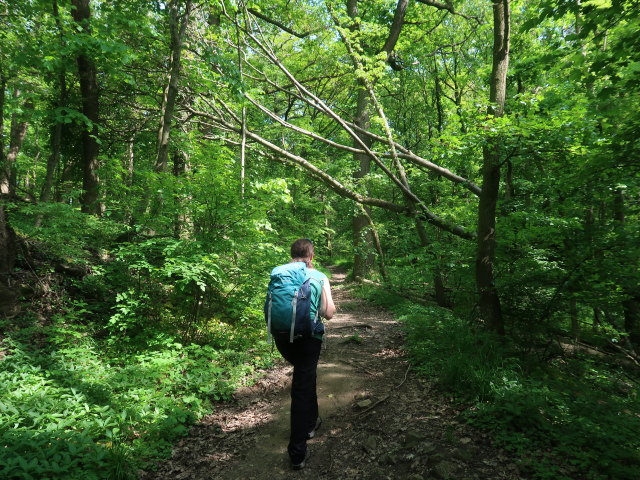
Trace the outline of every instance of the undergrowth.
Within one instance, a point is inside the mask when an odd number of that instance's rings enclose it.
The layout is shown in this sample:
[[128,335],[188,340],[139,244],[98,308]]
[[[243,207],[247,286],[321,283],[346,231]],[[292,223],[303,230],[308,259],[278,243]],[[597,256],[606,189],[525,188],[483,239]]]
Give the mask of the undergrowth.
[[105,353],[104,348],[79,328],[58,326],[44,329],[39,340],[46,343],[47,348],[40,348],[7,336],[0,345],[5,358],[0,362],[0,477],[8,479],[121,479],[136,478],[136,469],[168,453],[172,442],[187,431],[188,425],[212,409],[212,401],[227,399],[255,368],[267,365],[271,360],[267,353],[249,349],[222,349],[204,345],[171,343],[155,350],[146,350],[135,354],[119,355],[115,352]]
[[371,300],[392,309],[403,323],[407,333],[407,346],[415,371],[435,381],[442,390],[454,393],[460,402],[468,407],[463,415],[470,424],[491,432],[497,444],[513,452],[523,472],[536,479],[634,480],[640,477],[640,400],[637,394],[637,371],[629,373],[596,357],[578,354],[558,356],[545,362],[512,338],[498,339],[447,310],[436,306],[420,306],[377,291],[364,294]]
[[[273,360],[265,342],[258,295],[251,275],[237,276],[221,256],[197,243],[168,238],[148,239],[113,246],[116,230],[111,223],[60,208],[70,221],[68,230],[55,224],[34,229],[32,219],[44,212],[14,212],[13,220],[20,242],[14,282],[21,293],[20,314],[0,322],[0,478],[10,480],[48,479],[55,480],[96,479],[123,480],[137,478],[137,470],[150,467],[157,459],[167,455],[174,440],[186,433],[189,425],[211,410],[215,401],[229,399],[235,389],[248,381],[255,370],[270,365]],[[256,271],[271,258],[255,254]]]

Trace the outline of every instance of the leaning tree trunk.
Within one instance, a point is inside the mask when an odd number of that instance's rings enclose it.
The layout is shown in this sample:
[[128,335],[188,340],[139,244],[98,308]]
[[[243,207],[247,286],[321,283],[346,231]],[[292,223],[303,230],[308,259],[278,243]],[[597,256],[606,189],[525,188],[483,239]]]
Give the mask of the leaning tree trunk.
[[[99,148],[97,139],[98,131],[99,95],[98,91],[96,66],[92,58],[83,52],[77,56],[77,61],[82,102],[82,112],[89,122],[88,126],[82,130],[82,160],[83,182],[83,193],[80,200],[81,204],[81,210],[86,213],[97,214],[101,213],[101,207],[99,203],[99,180],[97,174]],[[90,21],[91,17],[90,0],[72,0],[73,7],[72,12],[75,21],[85,34],[90,34]]]
[[[490,330],[504,335],[504,325],[499,297],[494,278],[494,269],[496,242],[496,207],[499,191],[500,176],[501,140],[490,135],[483,149],[483,158],[482,175],[483,179],[482,190],[479,201],[476,262],[476,284],[479,295],[480,316]],[[506,93],[506,81],[509,58],[510,31],[509,22],[509,0],[494,0],[493,8],[494,30],[493,62],[490,89],[490,104],[487,114],[497,117],[503,116]]]

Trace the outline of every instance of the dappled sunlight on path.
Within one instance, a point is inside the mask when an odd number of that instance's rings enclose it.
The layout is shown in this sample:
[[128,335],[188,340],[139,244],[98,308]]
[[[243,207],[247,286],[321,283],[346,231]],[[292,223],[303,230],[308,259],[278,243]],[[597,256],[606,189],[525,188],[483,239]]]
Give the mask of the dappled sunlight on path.
[[289,392],[292,368],[283,361],[268,372],[254,386],[237,391],[234,402],[221,405],[191,430],[190,435],[175,445],[172,458],[159,464],[157,471],[144,472],[141,480],[162,479],[181,480],[220,479],[225,480],[332,479],[488,479],[518,479],[517,470],[501,452],[490,447],[487,439],[458,421],[457,412],[446,400],[434,394],[430,383],[413,375],[403,352],[403,334],[399,325],[388,312],[352,296],[344,274],[335,271],[331,280],[338,312],[327,325],[327,333],[318,368],[318,398],[323,424],[316,437],[308,442],[312,454],[304,470],[295,472],[290,469],[286,453],[289,431]]

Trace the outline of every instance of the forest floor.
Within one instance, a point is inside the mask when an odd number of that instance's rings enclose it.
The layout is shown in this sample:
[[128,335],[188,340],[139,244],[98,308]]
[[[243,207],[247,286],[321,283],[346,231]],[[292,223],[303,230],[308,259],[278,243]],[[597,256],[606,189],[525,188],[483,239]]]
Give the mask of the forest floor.
[[460,418],[454,402],[435,390],[428,380],[413,374],[403,350],[403,333],[399,324],[389,313],[352,296],[343,273],[333,273],[332,288],[338,313],[326,326],[327,337],[318,368],[318,395],[322,427],[308,444],[312,455],[302,471],[291,471],[286,450],[289,433],[289,393],[292,369],[284,360],[268,371],[253,385],[236,392],[234,401],[218,405],[213,413],[205,417],[174,447],[171,458],[157,464],[155,469],[141,472],[141,480],[196,480],[213,479],[232,480],[327,479],[457,479],[524,479],[509,454],[492,446],[488,437],[468,426]]

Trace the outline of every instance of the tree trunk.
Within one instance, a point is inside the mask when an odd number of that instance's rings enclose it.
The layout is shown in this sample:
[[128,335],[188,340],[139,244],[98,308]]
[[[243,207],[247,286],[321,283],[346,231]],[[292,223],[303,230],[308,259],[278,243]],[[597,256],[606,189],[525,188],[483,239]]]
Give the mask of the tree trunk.
[[[625,273],[622,280],[622,289],[626,299],[622,301],[624,317],[624,328],[632,348],[638,353],[640,353],[640,294],[634,273],[636,272],[637,259],[632,259],[629,261],[625,261],[621,268]],[[624,230],[625,222],[625,202],[623,189],[619,188],[615,190],[614,205],[614,211],[615,219],[619,225],[620,229],[620,235],[627,235]]]
[[[483,160],[482,173],[483,179],[482,190],[479,200],[476,263],[476,285],[478,290],[480,316],[490,330],[500,334],[505,333],[500,301],[494,278],[494,269],[496,242],[496,206],[499,195],[501,146],[500,139],[490,136],[483,148]],[[489,115],[499,117],[503,116],[506,93],[506,81],[509,58],[510,31],[509,22],[509,0],[496,0],[493,5],[494,31],[493,62],[491,78]]]
[[513,181],[513,164],[510,159],[505,163],[507,164],[506,183],[505,200],[512,200],[515,196],[515,191]]
[[358,205],[362,213],[367,219],[369,226],[369,231],[373,238],[374,245],[378,255],[378,260],[380,272],[383,280],[387,280],[388,276],[385,263],[385,259],[383,250],[381,244],[377,229],[373,221],[366,208],[362,205]]
[[192,0],[186,0],[184,11],[181,19],[180,10],[181,0],[173,0],[168,4],[169,16],[170,48],[170,61],[167,84],[164,90],[161,109],[161,118],[157,141],[157,153],[155,167],[156,171],[162,172],[167,170],[169,154],[169,141],[172,119],[174,114],[181,70],[181,55],[192,4]]
[[570,306],[571,328],[571,336],[575,341],[579,341],[580,335],[579,314],[577,301],[575,297],[570,298]]
[[[353,276],[367,278],[373,264],[373,238],[370,231],[368,231],[370,210],[364,205],[364,213],[355,213],[352,220],[354,253]],[[365,130],[370,127],[369,107],[370,101],[367,91],[363,84],[359,82],[356,110],[354,123]],[[353,158],[357,169],[353,174],[356,185],[369,174],[371,160],[367,154],[354,153]],[[354,19],[358,17],[358,9],[357,0],[347,0],[347,12],[350,18]],[[358,133],[358,136],[369,148],[372,144],[372,138]],[[358,144],[354,139],[354,147],[359,148]]]
[[[354,251],[354,261],[353,276],[365,278],[371,269],[374,262],[372,251],[374,245],[379,247],[379,238],[375,238],[369,208],[365,206],[362,214],[356,214],[353,219]],[[394,16],[386,39],[381,51],[386,52],[388,61],[393,59],[393,51],[401,33],[408,4],[408,0],[398,0],[394,12]],[[370,126],[370,120],[368,111],[371,100],[364,81],[359,81],[359,86],[355,124],[359,127],[368,130]],[[371,167],[371,158],[366,154],[354,153],[354,161],[360,168],[353,174],[356,183],[367,176]],[[347,0],[347,13],[352,20],[359,16],[357,0]],[[357,135],[368,148],[372,145],[372,138],[360,133]],[[359,148],[359,144],[354,141],[354,147]],[[351,30],[358,29],[355,25]]]
[[598,330],[602,322],[601,319],[602,313],[599,307],[593,307],[593,318],[592,329],[595,333]]
[[[366,213],[355,214],[352,221],[353,229],[354,260],[353,271],[354,277],[359,277],[366,278],[372,268],[374,261],[372,253],[373,245],[373,237],[369,228],[369,221],[367,217],[370,216],[370,211],[367,206],[363,206]],[[358,92],[357,107],[355,124],[364,129],[370,128],[370,120],[368,111],[369,103],[369,96],[364,88],[360,88]],[[354,153],[354,160],[358,168],[353,175],[356,183],[366,177],[370,171],[370,166],[371,160],[367,154]],[[370,148],[372,141],[370,137],[363,135],[359,135],[360,139]],[[358,146],[355,141],[353,146]]]
[[[442,255],[438,252],[434,252],[435,256],[435,261],[433,275],[433,279],[434,291],[436,302],[440,307],[447,308],[451,308],[451,303],[446,292],[446,288],[441,266],[442,262]],[[434,97],[437,110],[437,126],[438,134],[442,134],[444,127],[444,112],[442,102],[442,88],[437,63],[437,59],[434,58]],[[427,235],[424,225],[418,218],[416,224],[417,229],[420,240],[423,247],[427,247],[431,243]]]
[[[17,182],[17,169],[16,162],[18,154],[21,150],[28,127],[28,122],[23,115],[13,114],[12,117],[10,132],[10,142],[9,149],[0,171],[0,194],[15,198]],[[33,110],[33,103],[28,100],[25,101],[23,111]],[[20,97],[20,90],[16,89],[13,94],[14,99]]]
[[0,160],[4,158],[4,115],[5,93],[7,80],[3,72],[0,64]]
[[[186,203],[181,196],[181,192],[179,191],[174,194],[174,237],[178,239],[186,237],[193,228],[188,228],[192,223],[185,207],[188,205],[190,198],[186,198]],[[173,155],[173,175],[177,178],[184,176],[188,169],[188,157],[186,153],[182,151],[176,151]],[[176,187],[180,189],[179,185],[182,180],[177,180]]]
[[14,314],[17,302],[17,294],[15,288],[11,288],[10,281],[14,266],[16,257],[16,245],[15,234],[8,222],[5,205],[0,202],[0,318],[5,318]]
[[[60,159],[60,152],[62,139],[63,123],[57,120],[51,132],[50,144],[51,146],[51,152],[47,161],[46,172],[41,191],[40,198],[40,202],[48,202],[51,197],[55,173],[58,167]],[[67,103],[66,72],[62,65],[58,77],[59,96],[55,106],[59,108],[66,107]],[[57,0],[53,0],[52,5],[52,10],[60,39],[60,48],[64,47],[65,43],[63,37],[64,34],[60,20]]]
[[[93,59],[84,53],[80,53],[77,58],[78,69],[82,102],[82,112],[87,119],[89,123],[84,129],[82,135],[82,155],[83,193],[80,199],[82,213],[101,214],[101,207],[99,200],[99,180],[97,174],[99,146],[97,138],[98,134],[99,97],[96,66]],[[91,17],[90,0],[72,0],[72,15],[80,31],[90,35],[90,21]]]

